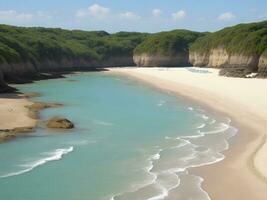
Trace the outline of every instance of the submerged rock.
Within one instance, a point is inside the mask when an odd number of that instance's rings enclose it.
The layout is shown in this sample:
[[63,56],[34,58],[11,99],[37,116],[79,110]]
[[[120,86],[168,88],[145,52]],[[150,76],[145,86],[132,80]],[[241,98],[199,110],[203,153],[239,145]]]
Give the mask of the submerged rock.
[[29,110],[29,115],[31,118],[36,119],[38,118],[38,114],[40,110],[46,109],[49,108],[53,108],[57,107],[62,106],[62,104],[52,103],[38,102],[34,102],[34,103],[28,106],[26,106]]
[[54,117],[49,120],[48,121],[46,125],[48,128],[57,129],[70,129],[74,128],[74,124],[69,120],[65,118]]
[[17,136],[29,133],[33,131],[34,131],[34,127],[18,127],[18,128],[2,130],[0,130],[0,142],[9,141],[7,140],[15,139]]

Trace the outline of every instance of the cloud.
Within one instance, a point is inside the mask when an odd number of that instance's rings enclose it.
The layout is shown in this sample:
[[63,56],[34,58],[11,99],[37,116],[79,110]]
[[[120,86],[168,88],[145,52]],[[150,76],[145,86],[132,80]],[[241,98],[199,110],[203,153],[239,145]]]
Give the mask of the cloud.
[[232,13],[230,12],[225,12],[227,13],[222,13],[222,14],[218,16],[218,20],[225,21],[230,21],[235,18],[237,17]]
[[89,16],[94,17],[99,19],[104,18],[109,14],[110,10],[109,8],[104,7],[97,4],[92,4],[94,5],[90,6],[86,9],[82,10],[78,10],[76,14],[76,17],[81,18],[87,17]]
[[140,16],[133,12],[128,11],[123,13],[122,13],[119,15],[120,17],[125,19],[136,20],[142,18]]
[[186,12],[183,10],[179,10],[181,11],[178,11],[172,14],[173,19],[176,20],[180,20],[186,17]]
[[163,12],[159,9],[153,9],[152,14],[154,17],[159,17],[162,13]]
[[9,21],[20,21],[29,20],[33,19],[34,15],[33,14],[25,13],[21,13],[14,10],[4,10],[0,11],[0,20]]

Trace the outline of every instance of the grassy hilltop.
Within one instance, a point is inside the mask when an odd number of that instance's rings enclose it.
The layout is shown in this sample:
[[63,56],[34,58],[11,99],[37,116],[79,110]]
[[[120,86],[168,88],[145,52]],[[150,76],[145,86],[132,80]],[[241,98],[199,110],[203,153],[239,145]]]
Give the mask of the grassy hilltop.
[[186,30],[172,30],[174,31],[156,33],[147,38],[144,42],[137,46],[134,51],[135,54],[164,55],[170,55],[170,56],[174,55],[178,53],[188,53],[189,46],[199,37],[204,35],[205,34]]
[[196,40],[190,48],[191,51],[196,51],[203,54],[208,53],[211,49],[221,47],[225,48],[229,54],[230,53],[248,55],[261,55],[264,51],[267,55],[266,47],[267,49],[267,21],[262,21],[264,22],[245,24],[241,24],[231,27],[226,28],[216,32],[208,34],[207,35]]
[[0,63],[18,63],[29,62],[34,64],[46,60],[59,61],[63,59],[80,59],[100,61],[113,56],[132,56],[133,49],[146,38],[148,34],[144,33],[126,32],[121,32],[112,34],[102,31],[92,31],[92,32],[76,30],[71,31],[62,29],[42,28],[31,28],[17,27],[5,25],[0,25]]

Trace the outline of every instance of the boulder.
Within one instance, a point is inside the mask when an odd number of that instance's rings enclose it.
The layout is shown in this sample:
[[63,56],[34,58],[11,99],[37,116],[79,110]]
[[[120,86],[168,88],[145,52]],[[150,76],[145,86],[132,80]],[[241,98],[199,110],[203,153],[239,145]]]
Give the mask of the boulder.
[[49,120],[48,121],[46,125],[48,128],[55,129],[70,129],[74,128],[74,124],[69,120],[65,118],[54,117]]

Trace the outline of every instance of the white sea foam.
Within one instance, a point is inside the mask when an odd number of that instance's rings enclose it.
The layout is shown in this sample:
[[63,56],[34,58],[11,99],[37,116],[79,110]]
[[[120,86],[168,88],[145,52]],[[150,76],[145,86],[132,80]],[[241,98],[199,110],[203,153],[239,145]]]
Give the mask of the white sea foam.
[[209,118],[210,117],[204,114],[201,115],[201,116],[204,120],[208,120]]
[[213,119],[209,122],[209,124],[213,124],[217,121],[214,119]]
[[195,109],[192,107],[188,107],[188,110],[193,111]]
[[94,123],[99,125],[108,126],[113,126],[114,124],[113,123],[104,121],[94,120]]
[[162,150],[163,149],[159,149],[158,152],[152,155],[148,158],[148,166],[143,169],[146,171],[151,177],[152,175],[152,179],[142,184],[135,185],[131,187],[132,189],[124,192],[118,193],[114,195],[111,196],[110,200],[115,200],[117,196],[118,197],[127,193],[135,192],[147,186],[151,185],[156,182],[157,178],[157,174],[152,172],[153,166],[154,168],[153,162],[160,159],[160,153]]
[[63,149],[56,149],[56,150],[52,152],[48,152],[43,154],[47,155],[49,156],[40,159],[31,163],[20,165],[20,167],[24,167],[25,169],[15,172],[9,173],[5,175],[0,176],[0,178],[5,178],[20,175],[31,171],[38,167],[47,163],[47,162],[56,161],[62,159],[63,156],[73,151],[73,146],[71,146],[71,147]]
[[207,124],[203,123],[201,124],[196,127],[197,129],[201,129],[205,127],[206,125]]
[[229,129],[230,125],[223,123],[219,123],[219,125],[215,130],[207,131],[203,131],[203,132],[199,130],[198,131],[199,134],[201,135],[212,134],[221,133]]
[[[158,152],[149,157],[149,165],[145,169],[149,175],[153,177],[150,181],[135,188],[135,190],[130,192],[134,192],[138,192],[147,187],[152,187],[157,189],[157,192],[154,193],[152,197],[146,199],[149,200],[159,200],[164,199],[169,196],[170,192],[178,188],[181,184],[180,174],[188,174],[188,169],[198,167],[209,165],[219,162],[225,158],[225,157],[221,152],[229,148],[228,138],[229,139],[235,135],[238,130],[231,126],[230,125],[231,120],[228,118],[222,122],[217,123],[215,119],[213,119],[205,114],[198,115],[207,122],[200,124],[197,128],[197,135],[192,135],[180,137],[172,137],[166,136],[165,139],[168,140],[173,140],[171,143],[176,140],[179,142],[176,146],[165,147]],[[214,150],[213,144],[204,148],[204,146],[194,144],[195,139],[206,136],[209,138],[208,134],[223,134],[225,145],[224,147],[217,151],[216,148]],[[168,151],[177,149],[182,148],[181,151],[189,149],[191,150],[185,156],[178,159],[181,164],[171,166],[165,169],[164,170],[164,163],[161,170],[161,158],[163,163],[165,162],[164,157],[165,155],[169,156]],[[201,185],[204,179],[195,175],[196,179],[193,184],[195,185],[197,189],[202,195],[203,199],[210,200],[208,193],[202,189]],[[115,200],[117,196],[123,197],[124,194],[129,192],[120,193],[112,197],[111,200]],[[162,151],[165,154],[161,154]],[[167,150],[166,153],[163,151]],[[172,178],[176,177],[176,179]]]

